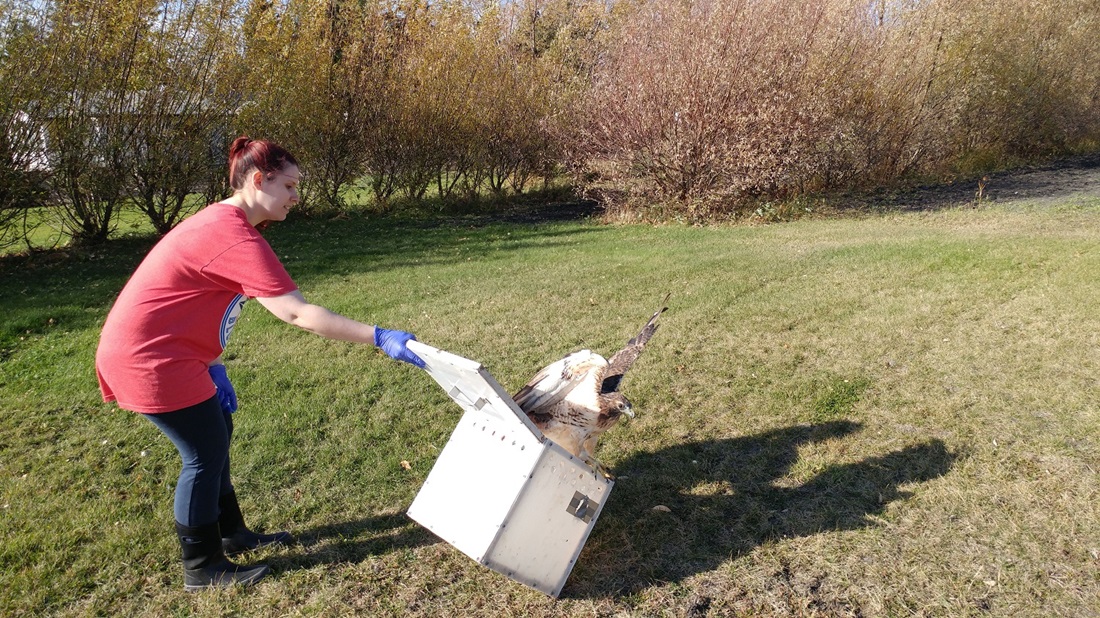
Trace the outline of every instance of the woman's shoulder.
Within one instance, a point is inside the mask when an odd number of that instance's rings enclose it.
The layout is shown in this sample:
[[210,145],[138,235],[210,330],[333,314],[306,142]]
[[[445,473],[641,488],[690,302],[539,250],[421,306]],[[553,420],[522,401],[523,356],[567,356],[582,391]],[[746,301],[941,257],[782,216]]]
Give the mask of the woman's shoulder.
[[191,230],[199,229],[209,233],[215,233],[222,231],[238,230],[247,232],[252,227],[248,222],[247,217],[242,210],[232,205],[221,202],[215,202],[204,207],[180,223],[176,229]]
[[214,203],[205,207],[178,224],[161,242],[170,245],[187,245],[198,244],[214,251],[242,242],[261,238],[256,230],[248,223],[247,218],[241,210],[231,205],[222,203]]

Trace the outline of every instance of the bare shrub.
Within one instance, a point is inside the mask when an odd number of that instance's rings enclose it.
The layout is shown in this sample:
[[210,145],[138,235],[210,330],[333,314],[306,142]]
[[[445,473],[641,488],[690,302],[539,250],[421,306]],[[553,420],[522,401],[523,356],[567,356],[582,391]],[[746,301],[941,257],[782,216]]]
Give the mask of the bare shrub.
[[42,92],[35,105],[34,120],[48,130],[47,165],[51,172],[48,182],[52,203],[64,230],[78,244],[103,242],[114,228],[116,217],[126,198],[132,140],[132,78],[141,60],[141,42],[148,29],[151,8],[104,2],[86,3],[59,0],[46,9],[47,21],[38,40],[40,47],[36,56],[42,63],[40,70],[50,83],[50,90]]
[[423,199],[433,184],[441,197],[447,198],[473,173],[477,155],[474,149],[480,89],[479,63],[482,51],[476,43],[476,25],[471,13],[459,5],[444,4],[433,7],[414,7],[399,13],[383,13],[381,26],[386,38],[378,40],[371,53],[377,61],[369,79],[359,83],[360,111],[365,118],[362,160],[377,200],[384,203],[397,191],[414,200]]
[[1087,0],[833,0],[805,4],[779,0],[514,0],[444,0],[440,2],[363,0],[97,2],[0,2],[4,54],[0,61],[0,174],[8,191],[0,196],[0,243],[10,242],[23,204],[45,203],[77,242],[104,240],[112,230],[119,210],[134,200],[161,232],[187,214],[189,192],[201,192],[208,201],[224,195],[224,149],[235,132],[282,141],[303,160],[303,212],[339,212],[347,207],[347,191],[363,176],[381,204],[398,193],[412,200],[474,198],[484,193],[517,193],[568,168],[584,191],[603,197],[611,212],[627,218],[652,217],[694,220],[801,211],[802,198],[827,190],[880,187],[908,179],[984,173],[996,167],[1100,146],[1100,48],[1093,42],[1100,23],[1100,4]]
[[32,247],[30,237],[39,221],[29,215],[32,208],[40,205],[45,196],[45,181],[48,175],[45,158],[46,136],[44,129],[32,115],[44,84],[39,68],[43,65],[32,55],[37,52],[38,16],[32,12],[22,12],[2,5],[0,12],[4,29],[2,34],[3,48],[0,54],[0,251],[21,244],[28,249]]
[[607,63],[598,70],[592,90],[583,103],[590,120],[579,134],[586,169],[623,196],[674,202],[687,217],[703,217],[734,206],[734,197],[793,192],[821,171],[818,146],[834,134],[836,125],[828,94],[844,84],[844,49],[830,44],[844,14],[825,4],[807,7],[777,0],[685,3],[659,0],[649,3],[627,18],[621,39]]
[[381,10],[377,2],[349,2],[309,0],[282,4],[259,1],[250,3],[245,16],[245,48],[244,65],[248,70],[247,95],[235,122],[237,132],[278,141],[293,151],[302,164],[301,203],[299,211],[305,213],[340,212],[347,206],[342,193],[348,184],[362,175],[363,123],[358,88],[373,59],[370,53]]
[[470,173],[477,160],[477,116],[481,99],[480,51],[476,43],[476,29],[472,14],[461,7],[444,5],[431,12],[429,8],[405,25],[408,43],[395,89],[396,117],[398,134],[392,138],[401,142],[398,187],[409,198],[421,200],[434,182],[444,197],[449,196],[454,186]]
[[1032,160],[1072,150],[1100,138],[1100,102],[1096,94],[1100,88],[1100,53],[1094,41],[1100,24],[1100,5],[1080,0],[1057,2],[1030,0],[989,0],[980,4],[946,3],[954,15],[947,41],[951,78],[944,84],[950,91],[955,129],[951,143],[954,157],[964,162],[1007,163]]
[[1081,1],[1061,2],[1038,0],[986,0],[982,2],[938,0],[922,2],[876,2],[871,21],[850,39],[858,42],[859,74],[853,81],[855,96],[841,114],[852,128],[855,181],[846,184],[861,186],[887,184],[909,176],[979,175],[994,168],[1062,153],[1093,143],[1100,134],[1100,109],[1095,94],[1100,78],[1098,53],[1090,35],[1100,23],[1100,5]]
[[570,138],[583,115],[575,104],[591,86],[594,70],[608,49],[616,4],[598,0],[522,0],[508,4],[508,9],[503,15],[507,59],[514,70],[501,80],[508,86],[493,103],[497,110],[493,116],[501,119],[495,132],[507,134],[493,138],[495,143],[506,145],[495,159],[504,165],[514,192],[522,192],[531,178],[541,177],[545,187],[552,177],[561,173],[563,163],[569,158]]
[[431,188],[441,199],[474,199],[486,188],[498,194],[523,190],[532,176],[546,171],[554,157],[546,124],[554,109],[548,72],[538,59],[516,50],[510,43],[507,18],[496,3],[453,2],[412,9],[386,19],[387,44],[375,53],[386,58],[385,68],[363,85],[364,114],[369,118],[363,158],[377,198],[384,201],[397,191],[413,201],[425,198]]
[[[549,126],[555,107],[555,91],[545,63],[533,58],[522,56],[511,62],[498,62],[487,83],[487,97],[481,101],[486,113],[480,116],[479,133],[484,144],[480,165],[491,191],[500,196],[510,189],[515,193],[522,193],[533,176],[546,176],[557,155]],[[502,49],[501,53],[506,59],[511,52]]]
[[848,95],[834,99],[848,160],[837,166],[833,186],[864,188],[883,184],[921,169],[925,162],[942,157],[945,152],[944,136],[952,130],[943,124],[943,116],[949,104],[949,90],[944,88],[944,77],[951,71],[945,59],[944,35],[951,18],[937,4],[877,3],[876,11],[862,19],[854,19],[845,35],[851,50],[854,71],[845,77]]
[[1065,3],[1043,0],[826,1],[807,5],[770,0],[745,0],[728,3],[651,0],[624,4],[623,19],[595,71],[592,87],[571,112],[578,130],[569,134],[570,158],[585,189],[601,194],[616,213],[629,217],[670,215],[691,220],[751,211],[759,200],[784,200],[827,189],[868,188],[924,176],[969,173],[1097,145],[1100,134],[1100,63],[1091,37],[1100,21],[1100,5],[1080,0]]
[[[130,153],[130,182],[126,184],[131,198],[146,215],[158,233],[164,234],[204,202],[188,199],[195,192],[212,193],[225,176],[224,151],[230,117],[240,100],[235,87],[240,67],[233,60],[237,38],[232,34],[233,0],[214,1],[180,0],[165,4],[154,28],[145,36],[142,60],[135,68],[128,121],[133,143]],[[204,195],[210,202],[221,195]]]

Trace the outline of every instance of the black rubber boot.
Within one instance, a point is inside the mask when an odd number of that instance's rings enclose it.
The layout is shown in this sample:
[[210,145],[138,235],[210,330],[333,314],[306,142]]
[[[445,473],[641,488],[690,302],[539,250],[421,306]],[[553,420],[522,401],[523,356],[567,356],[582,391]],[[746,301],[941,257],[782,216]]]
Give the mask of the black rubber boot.
[[177,522],[176,529],[180,542],[184,567],[184,587],[186,591],[194,591],[206,588],[228,586],[236,584],[247,585],[253,584],[269,573],[270,569],[265,565],[244,566],[233,563],[225,557],[218,523],[197,527],[185,526]]
[[247,551],[274,544],[290,545],[296,541],[289,532],[278,532],[271,534],[261,534],[249,530],[245,524],[235,492],[231,492],[220,497],[219,502],[220,511],[219,520],[223,550],[226,555],[234,555]]

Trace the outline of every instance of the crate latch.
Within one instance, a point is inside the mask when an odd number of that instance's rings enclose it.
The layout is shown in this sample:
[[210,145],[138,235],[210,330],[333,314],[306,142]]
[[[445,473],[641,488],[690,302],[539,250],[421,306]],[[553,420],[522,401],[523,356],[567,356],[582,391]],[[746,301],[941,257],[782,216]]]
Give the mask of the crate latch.
[[578,491],[574,495],[567,508],[567,512],[587,523],[590,523],[597,510],[599,509],[599,504],[590,500],[587,496]]

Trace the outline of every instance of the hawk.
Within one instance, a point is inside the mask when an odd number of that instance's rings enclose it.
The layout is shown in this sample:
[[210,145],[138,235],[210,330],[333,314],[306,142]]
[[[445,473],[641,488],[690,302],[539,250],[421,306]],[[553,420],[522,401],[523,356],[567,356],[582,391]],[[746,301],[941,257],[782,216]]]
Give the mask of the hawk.
[[[598,438],[624,415],[633,418],[634,414],[630,402],[619,390],[623,376],[636,360],[658,327],[656,320],[668,307],[662,307],[655,312],[638,334],[608,360],[598,354],[587,349],[574,352],[542,369],[512,397],[520,408],[547,437],[610,478],[609,472],[593,457]],[[668,300],[667,294],[661,305]]]

